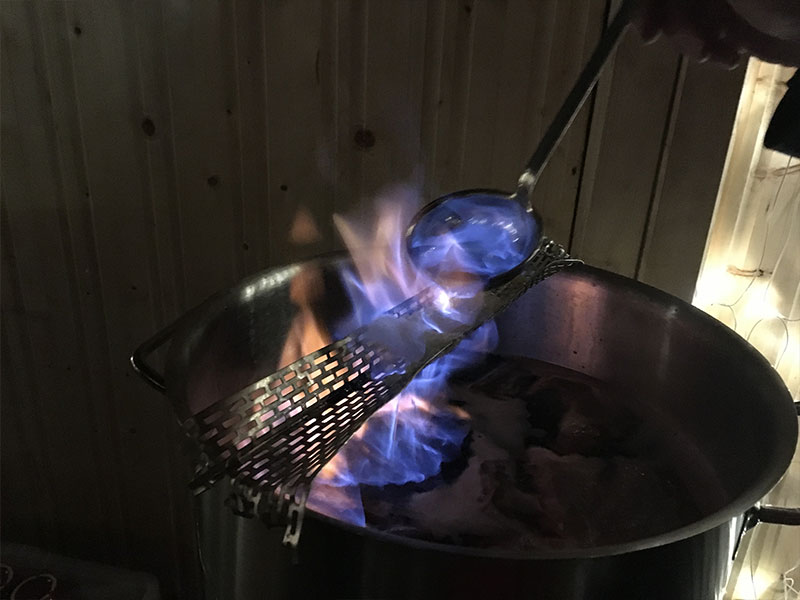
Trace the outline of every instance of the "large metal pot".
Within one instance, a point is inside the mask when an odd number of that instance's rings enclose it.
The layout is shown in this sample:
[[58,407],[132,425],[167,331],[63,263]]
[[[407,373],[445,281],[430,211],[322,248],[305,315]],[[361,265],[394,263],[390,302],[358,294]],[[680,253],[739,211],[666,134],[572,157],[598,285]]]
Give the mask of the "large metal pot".
[[[519,552],[463,549],[416,541],[347,525],[313,513],[306,515],[299,547],[295,554],[281,547],[281,532],[233,515],[223,504],[227,492],[224,482],[197,499],[202,556],[210,598],[402,598],[677,599],[717,598],[726,583],[735,547],[743,529],[760,519],[788,523],[800,521],[799,511],[758,507],[758,502],[780,479],[792,459],[798,432],[795,408],[783,382],[760,354],[735,333],[685,302],[632,280],[590,267],[577,267],[557,274],[533,288],[498,319],[501,352],[545,360],[627,387],[663,417],[663,427],[671,428],[709,461],[728,498],[724,507],[681,529],[622,545],[574,551]],[[166,391],[181,416],[235,392],[274,368],[294,310],[289,297],[290,280],[306,268],[322,269],[326,276],[328,320],[348,306],[336,281],[343,259],[335,257],[263,272],[213,297],[143,345],[134,357],[134,365],[150,383]],[[169,341],[164,378],[146,363],[148,353]]]

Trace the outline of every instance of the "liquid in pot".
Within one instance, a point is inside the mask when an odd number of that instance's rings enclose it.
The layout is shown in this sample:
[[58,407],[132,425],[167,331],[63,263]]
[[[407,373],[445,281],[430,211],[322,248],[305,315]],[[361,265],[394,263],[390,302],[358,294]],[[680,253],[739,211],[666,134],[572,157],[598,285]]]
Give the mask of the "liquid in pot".
[[490,356],[480,365],[450,379],[447,401],[454,419],[461,420],[468,433],[438,474],[425,480],[401,485],[358,486],[367,526],[418,539],[478,548],[497,547],[521,550],[539,548],[581,548],[629,542],[671,531],[713,512],[726,503],[726,495],[706,460],[684,435],[666,425],[665,421],[621,390],[571,370],[527,358]]

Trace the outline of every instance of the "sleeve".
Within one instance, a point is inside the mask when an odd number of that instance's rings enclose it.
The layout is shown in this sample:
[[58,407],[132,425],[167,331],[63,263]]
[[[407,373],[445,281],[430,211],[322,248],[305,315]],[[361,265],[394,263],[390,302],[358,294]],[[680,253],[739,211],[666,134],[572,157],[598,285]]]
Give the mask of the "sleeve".
[[800,69],[787,81],[787,89],[782,99],[778,105],[765,135],[764,142],[765,147],[795,157],[800,156]]

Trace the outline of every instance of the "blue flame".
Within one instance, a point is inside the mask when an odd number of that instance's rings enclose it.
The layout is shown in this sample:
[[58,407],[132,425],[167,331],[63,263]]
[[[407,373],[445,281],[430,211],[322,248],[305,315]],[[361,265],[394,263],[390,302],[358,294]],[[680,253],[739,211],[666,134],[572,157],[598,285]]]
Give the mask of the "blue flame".
[[415,226],[408,244],[408,250],[414,264],[438,279],[441,274],[456,271],[466,272],[485,279],[502,274],[517,266],[532,254],[539,240],[540,232],[536,221],[519,203],[507,197],[496,194],[475,192],[464,196],[453,196],[425,213]]
[[347,464],[347,469],[336,472],[326,483],[333,485],[347,485],[364,484],[376,486],[421,481],[440,472],[442,463],[453,459],[460,453],[462,443],[469,429],[468,424],[463,417],[446,408],[447,376],[455,370],[472,364],[496,344],[496,326],[490,322],[461,342],[454,351],[428,365],[399,396],[384,406],[371,417],[367,426],[341,449],[338,456]]
[[[429,232],[431,237],[416,236],[422,262],[410,263],[405,253],[404,232],[414,206],[393,196],[380,210],[381,221],[368,227],[360,227],[339,219],[337,224],[353,256],[355,269],[343,272],[343,281],[353,305],[353,314],[333,332],[339,338],[361,325],[372,323],[381,331],[380,315],[425,288],[434,290],[435,303],[444,319],[465,323],[471,320],[475,305],[452,299],[474,296],[481,281],[461,279],[456,286],[443,287],[432,279],[434,260],[446,260],[448,268],[457,266],[461,271],[485,277],[509,270],[526,258],[539,231],[522,232],[526,225],[517,219],[531,219],[507,204],[480,202],[471,208],[473,218],[463,219],[461,226],[444,233],[434,229],[422,229],[418,233]],[[308,506],[325,514],[364,526],[364,517],[357,486],[361,484],[375,486],[420,482],[440,472],[442,464],[458,456],[469,428],[468,419],[447,405],[447,379],[452,372],[473,364],[497,345],[497,332],[494,322],[483,325],[465,339],[450,353],[427,366],[399,396],[379,409],[340,450],[314,481]],[[417,320],[411,325],[401,319],[386,319],[386,335],[405,345],[404,351],[411,354],[426,328],[440,328],[439,318]],[[352,246],[366,241],[381,245],[383,250],[354,251]],[[447,207],[457,212],[465,208],[460,201],[452,206]],[[430,267],[420,271],[413,265]]]

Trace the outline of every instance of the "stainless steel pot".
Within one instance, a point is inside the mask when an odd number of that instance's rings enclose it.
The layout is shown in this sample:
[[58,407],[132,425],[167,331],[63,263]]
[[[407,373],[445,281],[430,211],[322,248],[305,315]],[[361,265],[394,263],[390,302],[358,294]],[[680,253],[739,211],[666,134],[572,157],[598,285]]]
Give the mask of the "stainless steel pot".
[[[281,532],[233,515],[223,504],[227,494],[224,483],[198,497],[198,521],[209,598],[397,598],[702,599],[718,597],[727,580],[735,547],[743,530],[761,520],[800,525],[800,510],[761,507],[757,504],[787,470],[797,442],[796,409],[783,382],[763,357],[738,335],[687,303],[638,282],[590,267],[578,267],[558,274],[531,289],[499,318],[500,352],[546,360],[626,387],[670,428],[708,461],[727,498],[724,507],[683,528],[627,544],[573,551],[519,552],[463,549],[412,540],[347,525],[313,513],[306,516],[299,548],[294,555],[280,546]],[[275,367],[294,310],[288,293],[291,280],[305,269],[320,269],[325,275],[327,293],[319,308],[327,321],[335,321],[348,307],[337,278],[345,259],[330,257],[308,263],[267,271],[215,296],[142,345],[131,360],[147,381],[168,394],[181,417],[236,391]],[[169,342],[164,377],[147,362],[149,353]]]

